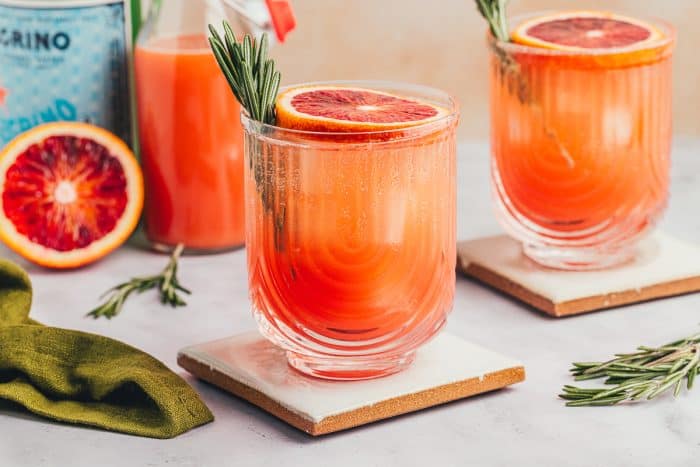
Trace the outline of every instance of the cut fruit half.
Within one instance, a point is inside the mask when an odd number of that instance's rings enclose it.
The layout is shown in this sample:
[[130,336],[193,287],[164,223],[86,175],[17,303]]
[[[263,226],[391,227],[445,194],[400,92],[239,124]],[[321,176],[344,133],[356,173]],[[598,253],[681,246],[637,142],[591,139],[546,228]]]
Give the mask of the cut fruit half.
[[517,26],[511,35],[513,42],[523,45],[566,51],[587,51],[615,49],[621,51],[628,49],[638,49],[664,38],[664,33],[654,25],[637,19],[605,12],[585,11],[556,13],[529,19]]
[[59,122],[39,126],[22,134],[9,143],[0,154],[0,239],[16,252],[32,262],[51,268],[70,268],[85,265],[104,256],[122,244],[135,229],[143,206],[143,180],[139,165],[129,148],[118,137],[103,129],[89,124],[70,122]]
[[448,110],[431,103],[371,89],[326,85],[293,87],[280,92],[276,103],[277,125],[294,130],[347,133],[360,132],[373,132],[406,128],[432,122],[448,115]]

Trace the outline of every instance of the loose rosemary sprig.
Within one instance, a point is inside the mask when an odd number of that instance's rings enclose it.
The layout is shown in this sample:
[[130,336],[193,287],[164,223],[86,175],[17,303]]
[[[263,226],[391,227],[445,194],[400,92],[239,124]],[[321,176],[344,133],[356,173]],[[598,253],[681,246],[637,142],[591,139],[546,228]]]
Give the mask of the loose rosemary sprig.
[[275,70],[275,64],[273,60],[268,58],[268,34],[263,34],[259,42],[247,35],[239,42],[236,38],[228,22],[223,21],[224,35],[223,39],[213,26],[209,26],[211,35],[209,41],[215,57],[235,96],[253,120],[268,124],[274,124],[276,119],[275,110],[275,100],[278,93],[281,77],[280,73]]
[[566,385],[560,397],[569,401],[566,405],[574,407],[587,406],[607,406],[629,401],[650,400],[673,388],[674,397],[679,395],[685,382],[688,390],[692,389],[695,378],[700,371],[700,333],[690,337],[673,342],[657,348],[641,346],[634,353],[616,354],[615,358],[606,362],[592,362],[574,363],[571,372],[577,381],[602,378],[606,378],[603,383],[614,387],[587,389]]
[[106,292],[101,298],[107,298],[105,302],[91,311],[86,315],[96,319],[102,317],[110,319],[119,314],[127,298],[134,292],[140,293],[155,288],[159,291],[161,303],[175,307],[187,305],[185,301],[178,295],[178,291],[190,294],[191,292],[180,284],[177,277],[178,260],[184,248],[180,243],[173,252],[166,267],[160,274],[146,277],[137,277],[116,286]]

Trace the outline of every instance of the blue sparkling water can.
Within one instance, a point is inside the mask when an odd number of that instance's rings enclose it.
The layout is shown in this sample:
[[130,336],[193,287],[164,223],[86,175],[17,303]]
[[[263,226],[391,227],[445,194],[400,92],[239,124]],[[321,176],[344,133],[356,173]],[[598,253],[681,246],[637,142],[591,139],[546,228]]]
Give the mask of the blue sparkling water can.
[[104,127],[131,144],[132,132],[132,75],[131,71],[132,13],[131,0],[0,0],[0,149],[17,135],[37,125],[54,121],[84,121]]

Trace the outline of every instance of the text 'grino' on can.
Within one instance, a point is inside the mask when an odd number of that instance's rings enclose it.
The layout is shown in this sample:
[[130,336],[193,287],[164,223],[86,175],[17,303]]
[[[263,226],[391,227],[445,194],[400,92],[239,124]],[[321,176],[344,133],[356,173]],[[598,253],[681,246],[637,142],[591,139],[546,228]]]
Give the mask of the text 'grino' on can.
[[130,144],[132,135],[131,54],[133,36],[132,11],[139,8],[132,8],[132,0],[0,0],[0,149],[19,134],[41,124],[56,121],[79,121],[92,123],[108,129]]

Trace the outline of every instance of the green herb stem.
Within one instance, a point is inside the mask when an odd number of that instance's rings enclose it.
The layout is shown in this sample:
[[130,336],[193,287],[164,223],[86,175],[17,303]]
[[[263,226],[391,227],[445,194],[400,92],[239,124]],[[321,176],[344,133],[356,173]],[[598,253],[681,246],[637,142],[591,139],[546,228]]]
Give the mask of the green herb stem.
[[[224,21],[223,26],[224,33],[223,37],[210,25],[210,44],[219,65],[230,86],[233,93],[251,119],[271,126],[276,123],[275,105],[281,81],[281,75],[275,68],[274,60],[268,58],[268,36],[264,33],[258,42],[249,35],[245,35],[242,41],[238,41],[229,24]],[[281,172],[275,170],[272,145],[265,143],[254,137],[246,136],[249,147],[248,163],[258,191],[265,214],[270,214],[275,234],[275,244],[278,251],[283,249],[283,234],[286,217],[285,207],[279,208],[278,200],[285,197],[285,185],[278,186],[275,182],[275,174]]]
[[561,398],[568,401],[566,405],[574,407],[587,406],[606,406],[626,402],[638,401],[643,399],[651,400],[668,391],[673,390],[674,397],[680,394],[684,382],[687,389],[692,389],[695,378],[700,371],[700,333],[659,347],[639,346],[636,352],[616,354],[614,359],[604,362],[575,362],[570,370],[576,381],[605,378],[604,384],[610,386],[602,388],[581,388],[569,385],[564,386]]
[[100,298],[107,298],[102,304],[89,312],[87,316],[97,319],[103,317],[110,319],[118,315],[129,296],[134,293],[141,293],[147,290],[158,289],[161,303],[174,307],[185,306],[186,303],[177,292],[192,293],[179,283],[177,276],[179,258],[185,246],[179,243],[173,252],[166,267],[160,274],[151,276],[133,278],[110,289]]
[[506,9],[509,0],[476,0],[477,7],[482,16],[487,20],[490,29],[494,37],[500,41],[505,42],[510,42],[510,37],[507,20]]
[[242,41],[238,41],[228,22],[223,22],[224,33],[223,38],[211,24],[209,28],[210,32],[209,42],[218,64],[227,80],[234,95],[252,119],[267,124],[274,125],[276,120],[275,109],[275,102],[279,89],[281,78],[280,72],[276,71],[274,61],[268,58],[268,52],[269,42],[267,34],[263,34],[259,41],[254,40],[250,35],[245,35]]

